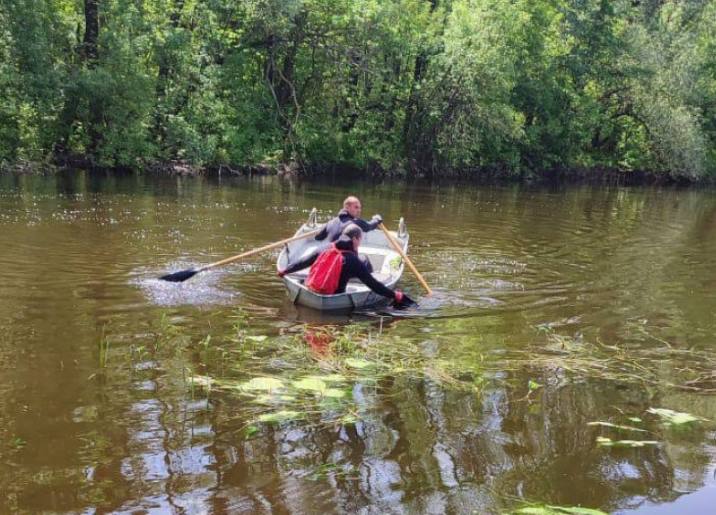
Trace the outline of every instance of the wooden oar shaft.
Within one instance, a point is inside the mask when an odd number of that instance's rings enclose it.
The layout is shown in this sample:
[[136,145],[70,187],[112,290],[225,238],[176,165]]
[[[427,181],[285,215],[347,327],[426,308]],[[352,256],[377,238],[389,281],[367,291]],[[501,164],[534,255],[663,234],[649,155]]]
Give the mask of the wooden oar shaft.
[[395,239],[382,222],[379,226],[395,250],[399,253],[418,280],[426,291],[428,296],[432,295],[432,291],[423,277],[414,265],[410,259],[405,253],[400,245]]
[[234,256],[223,259],[207,265],[201,268],[200,271],[204,271],[216,267],[228,264],[259,253],[276,248],[295,241],[317,235],[321,229],[317,229],[302,234],[281,240]]

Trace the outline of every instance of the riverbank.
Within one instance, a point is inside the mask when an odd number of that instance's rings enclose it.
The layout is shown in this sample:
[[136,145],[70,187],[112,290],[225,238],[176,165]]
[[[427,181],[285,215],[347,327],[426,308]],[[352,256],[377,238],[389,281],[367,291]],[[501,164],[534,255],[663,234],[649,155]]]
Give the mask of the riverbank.
[[705,186],[714,185],[714,176],[696,178],[673,175],[669,173],[646,170],[627,170],[605,167],[563,167],[541,170],[527,170],[517,173],[494,167],[470,168],[459,170],[447,170],[436,173],[421,171],[410,172],[403,169],[385,169],[379,166],[363,168],[338,163],[334,164],[307,165],[296,162],[278,163],[196,165],[185,161],[169,161],[150,163],[138,168],[97,166],[92,160],[82,156],[73,156],[65,158],[41,162],[22,161],[15,163],[0,163],[0,173],[47,174],[69,169],[122,173],[138,171],[151,174],[187,176],[276,176],[292,178],[335,178],[385,180],[419,180],[429,182],[455,182],[480,184],[493,183],[596,184],[631,186],[652,185]]

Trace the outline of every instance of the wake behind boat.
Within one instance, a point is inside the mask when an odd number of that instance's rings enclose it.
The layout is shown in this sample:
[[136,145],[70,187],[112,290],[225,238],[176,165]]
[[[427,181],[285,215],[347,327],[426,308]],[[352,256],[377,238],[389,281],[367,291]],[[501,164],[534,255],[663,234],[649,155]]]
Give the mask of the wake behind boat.
[[[303,284],[308,274],[308,268],[294,273],[285,275],[283,279],[289,298],[296,304],[324,311],[350,310],[369,307],[374,305],[389,302],[386,298],[373,292],[365,285],[356,279],[349,281],[345,292],[331,295],[324,295],[313,292]],[[373,277],[390,289],[394,288],[404,271],[404,263],[402,258],[382,231],[371,231],[364,234],[360,249],[360,255],[368,257],[374,270]],[[285,245],[277,260],[277,270],[284,270],[290,262],[297,262],[317,250],[323,250],[331,244],[327,241],[318,241],[312,238],[296,240]],[[401,218],[398,232],[391,232],[405,254],[407,253],[409,237],[403,218]],[[299,228],[294,237],[315,231],[318,226],[315,207],[309,216],[308,221]]]

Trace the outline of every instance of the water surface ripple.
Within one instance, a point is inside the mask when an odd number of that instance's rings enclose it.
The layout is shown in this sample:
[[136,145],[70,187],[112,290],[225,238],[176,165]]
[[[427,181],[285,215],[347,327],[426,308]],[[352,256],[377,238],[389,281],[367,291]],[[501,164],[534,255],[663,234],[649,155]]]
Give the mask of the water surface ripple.
[[[274,178],[234,179],[177,178],[68,172],[54,176],[0,175],[0,481],[0,512],[116,512],[237,513],[241,512],[500,513],[524,501],[601,509],[608,512],[707,513],[716,502],[716,428],[711,421],[679,430],[647,421],[649,434],[659,445],[627,449],[598,447],[595,436],[634,437],[603,432],[587,423],[643,417],[648,407],[664,407],[714,420],[716,383],[693,357],[712,352],[716,328],[716,199],[712,191],[636,188],[481,186],[295,183]],[[361,195],[367,217],[379,211],[391,228],[404,215],[411,233],[411,255],[436,292],[414,312],[392,314],[380,309],[349,315],[325,315],[291,305],[276,274],[272,252],[176,285],[156,280],[162,273],[210,262],[290,235],[315,206],[325,220],[348,192]],[[349,398],[365,416],[352,423],[309,421],[262,426],[247,438],[246,427],[257,407],[246,397],[188,389],[187,376],[197,374],[244,380],[256,371],[288,376],[313,360],[310,352],[270,342],[349,323],[408,342],[423,360],[469,368],[460,380],[475,382],[472,390],[451,388],[428,366],[424,376],[352,383]],[[628,367],[660,380],[642,383],[614,378],[612,365],[631,353],[636,357]],[[581,361],[590,348],[607,354],[600,377],[596,362]],[[414,297],[422,297],[418,283],[406,274],[401,286]],[[702,391],[687,385],[712,385]]]

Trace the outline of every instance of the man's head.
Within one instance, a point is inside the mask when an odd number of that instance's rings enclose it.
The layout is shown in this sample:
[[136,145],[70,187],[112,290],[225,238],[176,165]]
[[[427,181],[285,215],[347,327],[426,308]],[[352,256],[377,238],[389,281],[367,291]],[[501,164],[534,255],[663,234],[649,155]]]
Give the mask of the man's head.
[[346,226],[342,232],[342,237],[352,240],[354,251],[357,252],[359,247],[362,240],[363,232],[359,226],[352,223]]
[[344,200],[343,204],[343,208],[354,218],[360,218],[362,210],[361,202],[357,197],[353,196],[349,196]]

